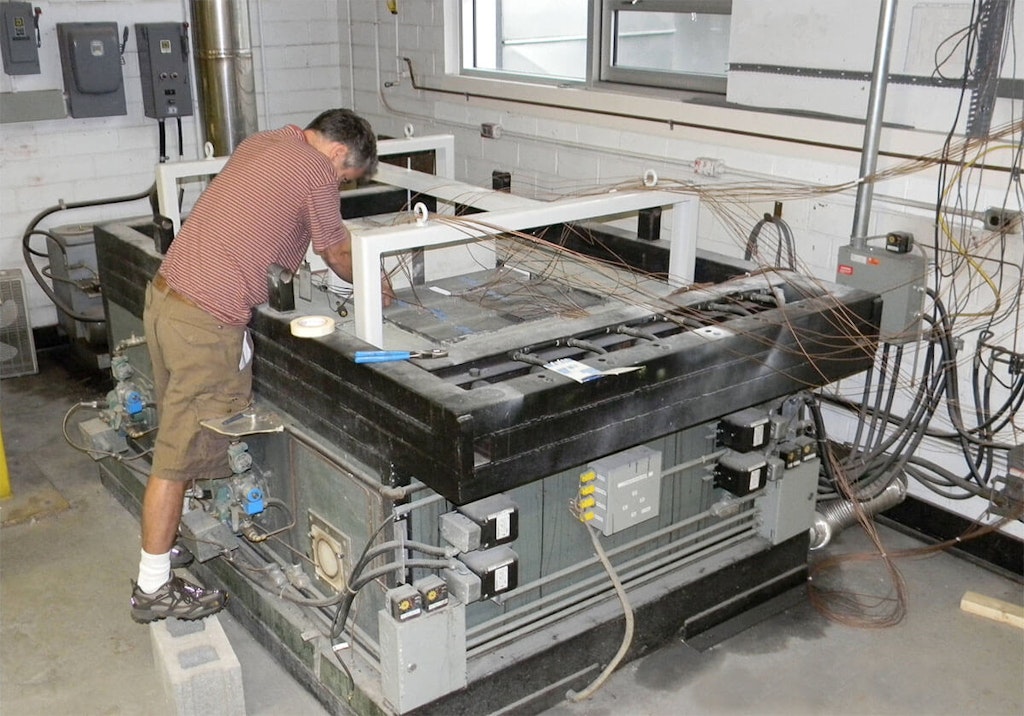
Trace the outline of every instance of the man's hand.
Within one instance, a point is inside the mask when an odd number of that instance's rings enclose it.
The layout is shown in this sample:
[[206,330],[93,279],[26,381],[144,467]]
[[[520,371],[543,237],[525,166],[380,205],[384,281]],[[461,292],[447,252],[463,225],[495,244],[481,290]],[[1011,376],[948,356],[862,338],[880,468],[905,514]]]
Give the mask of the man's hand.
[[391,305],[396,298],[390,278],[387,272],[381,271],[381,287],[382,303],[383,307],[387,307]]
[[[334,273],[347,282],[352,283],[352,261],[350,240],[332,246],[321,255]],[[381,271],[381,287],[382,303],[384,307],[391,305],[395,298],[390,278],[386,272]]]

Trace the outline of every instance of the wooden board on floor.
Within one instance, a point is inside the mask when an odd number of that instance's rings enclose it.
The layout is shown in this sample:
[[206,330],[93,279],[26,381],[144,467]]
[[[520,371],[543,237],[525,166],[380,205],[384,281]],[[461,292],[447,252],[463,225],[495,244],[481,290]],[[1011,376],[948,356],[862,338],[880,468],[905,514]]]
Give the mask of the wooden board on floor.
[[973,592],[967,591],[962,598],[960,605],[961,610],[1014,626],[1020,629],[1024,629],[1024,606],[1014,604]]

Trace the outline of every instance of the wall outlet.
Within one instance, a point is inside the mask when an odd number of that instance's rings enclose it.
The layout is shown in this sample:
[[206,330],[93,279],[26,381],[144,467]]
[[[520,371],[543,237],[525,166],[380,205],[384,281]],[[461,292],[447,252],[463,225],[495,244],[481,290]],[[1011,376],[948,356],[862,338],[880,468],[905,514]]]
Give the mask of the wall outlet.
[[495,139],[500,138],[502,134],[502,128],[500,124],[494,123],[481,123],[481,137]]
[[1018,233],[1021,229],[1022,216],[1021,212],[998,207],[989,207],[984,214],[984,220],[986,228],[993,231],[1007,231],[1013,233]]

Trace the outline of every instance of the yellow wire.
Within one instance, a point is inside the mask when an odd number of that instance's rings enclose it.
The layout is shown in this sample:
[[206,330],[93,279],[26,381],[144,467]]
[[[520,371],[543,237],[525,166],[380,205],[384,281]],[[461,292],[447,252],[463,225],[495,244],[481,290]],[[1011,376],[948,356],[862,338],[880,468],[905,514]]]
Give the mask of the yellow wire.
[[[981,277],[988,284],[995,298],[995,304],[990,311],[975,313],[958,313],[955,317],[982,317],[994,315],[998,309],[1001,302],[1001,298],[998,288],[981,266],[964,248],[954,237],[952,232],[944,217],[940,212],[938,219],[943,232],[950,243],[956,250]],[[973,159],[960,167],[945,189],[940,203],[944,205],[952,189],[958,182],[965,171],[975,166],[975,164],[991,152],[1004,149],[1017,150],[1015,145],[997,145],[988,148],[981,152]]]

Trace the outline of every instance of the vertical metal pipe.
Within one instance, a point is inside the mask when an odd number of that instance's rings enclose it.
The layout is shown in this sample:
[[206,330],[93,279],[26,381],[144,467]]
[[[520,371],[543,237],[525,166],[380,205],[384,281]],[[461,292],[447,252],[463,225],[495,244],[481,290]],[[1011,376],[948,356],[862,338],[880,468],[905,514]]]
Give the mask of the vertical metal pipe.
[[246,0],[191,0],[191,12],[199,91],[199,100],[206,140],[213,145],[215,157],[229,155],[245,137],[257,131],[257,113],[248,7]]
[[851,243],[855,248],[864,248],[868,231],[874,187],[873,183],[864,179],[875,174],[888,78],[897,0],[883,0],[880,13],[876,41],[873,75],[871,84],[859,175],[860,179],[857,193]]

